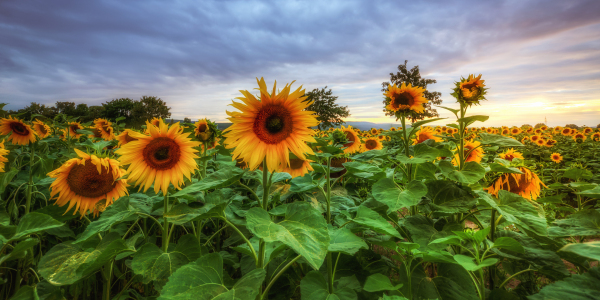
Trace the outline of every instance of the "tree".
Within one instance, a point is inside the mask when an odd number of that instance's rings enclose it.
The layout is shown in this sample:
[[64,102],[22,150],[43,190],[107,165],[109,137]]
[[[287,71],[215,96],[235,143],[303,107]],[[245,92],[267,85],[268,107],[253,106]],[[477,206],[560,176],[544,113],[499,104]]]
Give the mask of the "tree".
[[579,126],[575,124],[568,124],[564,126],[572,129],[579,129]]
[[103,106],[89,106],[88,113],[83,119],[84,122],[91,121],[95,120],[99,118],[102,118],[104,113],[104,109]]
[[64,114],[68,116],[76,116],[76,107],[74,102],[63,102],[57,101],[55,105],[55,109],[57,113],[60,113]]
[[39,104],[35,102],[31,102],[30,105],[18,110],[17,113],[23,115],[20,115],[20,118],[27,120],[31,119],[32,115],[41,115],[44,117],[51,119],[55,116],[55,114],[52,108],[53,107],[47,107],[47,106],[43,104]]
[[86,103],[82,103],[77,105],[75,111],[75,115],[73,116],[77,116],[81,118],[79,119],[82,120],[88,115],[89,111],[89,108]]
[[318,130],[324,130],[330,127],[334,127],[344,123],[346,123],[341,119],[350,116],[349,110],[347,106],[338,106],[335,102],[339,96],[332,96],[332,90],[330,89],[326,91],[327,85],[323,89],[314,89],[304,95],[308,98],[304,101],[314,101],[306,110],[316,112],[317,118],[320,122],[318,126]]
[[[397,84],[395,85],[400,85],[404,82],[406,85],[411,84],[411,85],[425,88],[424,97],[429,100],[428,103],[423,104],[424,109],[424,113],[417,113],[411,110],[409,117],[413,123],[418,120],[422,120],[426,118],[438,117],[439,115],[432,105],[440,105],[442,102],[440,92],[431,92],[427,90],[427,85],[437,83],[437,80],[422,78],[420,74],[418,65],[415,66],[409,71],[407,67],[407,59],[404,64],[398,65],[399,72],[395,74],[390,72],[390,82],[382,82],[382,92],[387,92],[390,85]],[[383,110],[386,116],[395,116],[394,112],[384,108]],[[384,107],[387,105],[386,100],[383,100]]]
[[185,117],[183,121],[183,123],[192,123],[191,119],[190,119],[187,117]]
[[118,99],[114,99],[102,104],[103,110],[103,116],[108,119],[114,120],[120,117],[124,117],[128,118],[131,117],[132,110],[134,106],[134,101],[129,98],[120,98]]
[[131,116],[132,121],[135,125],[139,125],[144,124],[146,120],[149,120],[155,117],[163,119],[169,118],[171,116],[170,109],[162,99],[152,96],[143,96],[139,101],[135,101],[133,107],[131,111]]

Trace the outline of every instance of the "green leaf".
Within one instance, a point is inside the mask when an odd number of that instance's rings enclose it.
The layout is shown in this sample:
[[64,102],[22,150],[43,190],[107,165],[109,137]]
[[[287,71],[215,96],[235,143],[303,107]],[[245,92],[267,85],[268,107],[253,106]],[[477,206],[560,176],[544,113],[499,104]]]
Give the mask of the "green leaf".
[[292,179],[291,182],[291,186],[289,190],[291,192],[297,193],[306,192],[317,188],[318,186],[314,180],[312,178],[310,173],[306,173],[303,177],[297,177]]
[[472,257],[467,256],[459,254],[455,254],[454,257],[455,261],[468,271],[472,272],[481,269],[481,268],[491,266],[496,264],[499,260],[496,258],[489,258],[484,260],[479,264],[475,263]]
[[557,220],[553,222],[553,226],[549,228],[549,235],[556,237],[581,236],[595,236],[600,235],[600,210],[584,210],[569,215],[564,219]]
[[11,238],[11,240],[17,240],[29,234],[39,232],[53,228],[63,226],[63,223],[58,221],[47,215],[35,212],[32,212],[22,217],[17,226],[15,234]]
[[102,241],[93,249],[87,249],[83,250],[80,246],[69,241],[55,246],[43,256],[39,263],[39,273],[49,282],[54,285],[68,285],[73,283],[94,273],[107,263],[112,260],[119,254],[124,252],[131,251],[117,233],[110,233],[104,237]]
[[592,189],[586,190],[581,192],[577,192],[574,194],[578,194],[583,196],[597,199],[600,198],[600,185]]
[[593,242],[581,243],[576,243],[568,244],[562,247],[559,251],[571,252],[576,254],[587,258],[594,261],[600,261],[600,241],[591,241]]
[[461,240],[459,236],[453,235],[445,237],[436,239],[428,243],[431,244],[442,244],[455,245],[459,245],[461,244]]
[[457,116],[458,118],[458,113],[461,111],[458,109],[454,109],[442,106],[437,106],[439,107],[447,110],[451,112]]
[[251,208],[246,215],[247,227],[249,231],[268,242],[280,241],[291,248],[299,254],[315,269],[319,269],[325,258],[330,240],[327,225],[322,215],[307,202],[295,202],[288,205],[286,212],[285,219],[278,223],[273,222],[268,212],[261,208]]
[[564,172],[562,177],[572,179],[576,181],[578,181],[581,179],[590,179],[593,177],[593,173],[588,170],[586,170],[575,168],[570,168]]
[[39,239],[35,238],[30,238],[20,242],[14,247],[10,253],[6,255],[0,256],[0,265],[4,262],[10,261],[12,260],[24,258],[27,251],[31,250],[33,246],[37,245],[39,243]]
[[37,292],[36,288],[29,286],[23,286],[9,299],[12,300],[38,300],[40,299]]
[[483,133],[479,133],[479,137],[482,145],[488,145],[506,147],[520,147],[524,146],[523,144],[516,140],[509,137],[507,137],[499,135]]
[[19,169],[15,168],[10,168],[9,170],[3,173],[0,173],[0,193],[3,193],[6,187],[13,179],[19,172]]
[[484,122],[488,120],[489,118],[489,116],[481,115],[472,115],[474,116],[470,116],[458,119],[457,122],[464,122],[466,127],[472,124],[477,121]]
[[122,197],[111,205],[101,214],[100,218],[90,223],[85,229],[85,230],[74,243],[80,243],[101,232],[108,230],[113,226],[122,222],[132,221],[137,219],[137,210],[129,204],[129,197]]
[[491,164],[490,165],[490,170],[493,172],[506,173],[510,173],[523,174],[523,173],[520,169],[512,167],[507,167],[501,164],[497,163],[493,163]]
[[169,253],[165,253],[159,247],[154,244],[144,244],[133,256],[132,269],[135,274],[143,276],[142,282],[147,284],[153,281],[156,289],[160,291],[171,274],[181,267],[189,263],[188,259],[183,253],[174,251]]
[[498,237],[494,242],[492,247],[495,248],[505,249],[520,253],[524,253],[525,251],[522,245],[514,239],[510,237]]
[[590,269],[588,272],[581,275],[573,275],[564,280],[555,282],[542,288],[539,293],[527,297],[533,300],[558,299],[583,300],[600,299],[600,268],[596,267]]
[[422,182],[414,180],[409,183],[404,190],[400,189],[396,183],[391,179],[387,178],[382,178],[373,185],[372,190],[373,197],[378,201],[387,205],[388,207],[388,213],[394,212],[406,207],[417,205],[420,202],[421,198],[427,194],[427,187]]
[[536,199],[537,202],[542,203],[560,203],[564,202],[561,200],[564,198],[565,194],[557,194],[559,195],[548,196],[541,198]]
[[212,173],[202,180],[199,181],[186,187],[172,195],[174,197],[180,197],[191,193],[195,193],[211,189],[218,189],[226,187],[231,185],[237,182],[241,179],[245,172],[246,171],[239,168],[233,167],[225,168]]
[[348,173],[360,178],[368,179],[373,180],[386,176],[382,169],[378,167],[371,164],[358,162],[348,162],[342,164],[346,169]]
[[502,190],[500,190],[498,195],[499,199],[498,203],[491,195],[484,191],[479,191],[475,192],[480,196],[481,200],[497,210],[508,222],[516,224],[520,228],[534,233],[541,236],[546,236],[548,233],[546,219],[544,215],[543,208],[538,205],[536,206],[531,202],[519,195]]
[[453,182],[446,180],[431,180],[426,182],[428,192],[427,193],[426,197],[432,200],[430,206],[433,211],[450,214],[459,213],[466,213],[477,204],[477,200],[473,197],[469,191]]
[[465,163],[462,170],[458,170],[453,166],[451,162],[447,161],[442,161],[439,163],[439,167],[444,175],[449,179],[456,181],[460,183],[473,184],[477,182],[484,177],[486,172],[484,168],[478,163],[473,161]]
[[397,230],[385,219],[376,212],[370,209],[365,206],[359,206],[358,208],[356,217],[352,221],[356,223],[366,227],[376,232],[393,236],[398,238],[402,238],[401,237]]
[[230,291],[225,285],[225,281],[223,275],[223,261],[221,256],[217,253],[211,253],[200,258],[194,262],[188,264],[180,268],[171,275],[162,290],[160,295],[159,300],[192,300],[227,299],[236,300],[255,299],[266,274],[265,270],[261,268],[252,270],[235,283]]
[[395,286],[391,284],[390,278],[380,273],[378,273],[368,276],[364,285],[363,289],[368,292],[389,291],[397,290],[401,288],[403,284],[399,284]]
[[349,288],[343,288],[335,289],[334,294],[329,294],[327,281],[320,272],[315,270],[308,273],[302,279],[300,284],[301,296],[301,300],[356,300],[357,296],[355,291]]
[[368,249],[368,246],[363,239],[359,237],[352,233],[349,229],[345,227],[341,228],[335,228],[330,225],[329,224],[328,229],[330,237],[330,243],[328,249],[329,252],[339,252],[350,255],[353,255],[361,249]]

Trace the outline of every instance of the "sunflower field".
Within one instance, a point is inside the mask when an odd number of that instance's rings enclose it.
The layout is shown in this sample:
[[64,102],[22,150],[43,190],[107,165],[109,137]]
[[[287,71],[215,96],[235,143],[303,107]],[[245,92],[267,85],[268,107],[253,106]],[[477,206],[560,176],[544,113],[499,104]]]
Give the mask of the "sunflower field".
[[361,131],[350,126],[320,131],[313,129],[318,123],[301,88],[269,89],[263,79],[258,79],[258,96],[243,90],[228,112],[232,125],[221,132],[213,121],[202,119],[195,123],[174,123],[159,119],[148,120],[141,130],[127,128],[124,118],[82,124],[62,114],[50,121],[35,115],[28,121],[12,115],[0,120],[0,299],[173,299],[300,299],[304,300],[415,299],[600,299],[600,203],[600,132],[594,128],[530,127],[482,127],[489,116],[467,114],[472,105],[485,105],[486,86],[480,75],[460,78],[452,92],[460,109],[447,108],[456,118],[443,120],[446,126],[429,126],[442,118],[427,119],[407,125],[408,114],[423,113],[424,89],[409,85],[391,86],[385,94],[386,109],[394,113],[402,126],[388,130]]

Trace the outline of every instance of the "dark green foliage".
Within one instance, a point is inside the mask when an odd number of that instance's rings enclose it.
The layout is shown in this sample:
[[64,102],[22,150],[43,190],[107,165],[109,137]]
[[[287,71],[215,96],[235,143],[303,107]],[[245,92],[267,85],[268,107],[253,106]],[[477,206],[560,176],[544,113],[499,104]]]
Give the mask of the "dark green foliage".
[[349,110],[347,106],[341,106],[335,103],[338,97],[332,95],[332,90],[330,89],[326,91],[327,85],[323,89],[315,89],[305,94],[307,97],[306,101],[314,101],[306,110],[316,112],[317,118],[321,123],[318,125],[318,129],[324,130],[330,127],[335,127],[344,123],[343,118],[350,116]]

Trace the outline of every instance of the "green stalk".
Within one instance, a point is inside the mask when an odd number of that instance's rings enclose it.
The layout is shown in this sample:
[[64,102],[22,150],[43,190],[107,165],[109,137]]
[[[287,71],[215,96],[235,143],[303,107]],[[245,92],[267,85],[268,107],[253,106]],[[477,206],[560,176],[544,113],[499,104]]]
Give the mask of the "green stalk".
[[[465,157],[464,156],[464,121],[459,121],[459,132],[460,146],[458,150],[459,158],[459,170],[463,169]],[[460,119],[463,119],[465,115],[466,111],[466,107],[461,103],[460,104]]]
[[[404,114],[402,114],[400,119],[401,121],[402,128],[404,139],[405,151],[405,155],[410,158],[409,143],[409,136],[407,135],[406,122],[406,118]],[[407,182],[410,182],[412,178],[412,166],[409,164],[406,165]],[[417,213],[417,206],[415,205],[410,207],[410,215],[416,215]]]
[[328,156],[327,161],[326,180],[327,188],[326,192],[327,212],[327,223],[331,225],[331,212],[330,207],[331,191],[330,174],[331,160]]
[[167,252],[169,241],[169,224],[167,219],[166,216],[168,212],[168,193],[164,195],[164,203],[163,214],[162,243],[163,252]]
[[328,251],[326,259],[327,261],[328,280],[328,284],[329,294],[333,294],[334,293],[334,289],[333,285],[334,279],[332,261],[332,256],[331,252]]
[[207,161],[205,158],[207,150],[207,144],[208,143],[204,142],[203,143],[204,148],[203,146],[202,156],[203,162],[202,161],[203,166],[202,171],[202,179],[206,178]]
[[29,171],[29,175],[28,188],[26,194],[26,201],[25,214],[28,214],[30,210],[33,186],[33,171],[34,151],[34,143],[30,143],[30,158]]
[[[491,213],[491,224],[490,239],[493,243],[495,240],[495,236],[496,226],[495,221],[496,215],[496,211],[494,208]],[[494,282],[495,276],[496,271],[495,266],[490,266],[489,271],[489,285],[491,290],[493,290],[495,286]],[[484,260],[486,258],[484,257],[483,257]],[[484,255],[485,256],[485,252]]]
[[105,300],[110,300],[111,289],[111,285],[112,273],[113,265],[114,261],[111,261],[108,265],[107,263],[108,268],[107,272],[108,272],[105,277],[104,288],[105,286],[103,298]]
[[[270,187],[268,181],[268,170],[266,156],[263,160],[263,179],[262,177],[263,193],[262,207],[266,212],[268,209],[268,199]],[[264,260],[265,256],[266,244],[262,237],[259,241],[259,251],[257,264],[257,268],[264,268],[265,264]]]
[[274,276],[265,289],[262,294],[260,299],[265,299],[266,295],[267,297],[268,292],[273,285],[280,276],[302,256],[300,255],[298,255],[287,264]]

